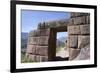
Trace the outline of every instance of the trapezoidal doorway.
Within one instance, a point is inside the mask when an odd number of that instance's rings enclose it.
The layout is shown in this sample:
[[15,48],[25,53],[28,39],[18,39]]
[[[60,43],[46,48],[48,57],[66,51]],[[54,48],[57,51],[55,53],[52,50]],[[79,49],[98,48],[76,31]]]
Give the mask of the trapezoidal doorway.
[[55,60],[58,61],[64,61],[68,60],[69,55],[69,51],[67,49],[67,43],[68,33],[66,32],[57,32],[56,35],[56,56]]
[[[67,36],[68,34],[67,34],[67,27],[57,27],[57,28],[50,28],[50,39],[49,38],[48,59],[49,59],[49,61],[67,61],[68,60],[68,53],[67,53],[67,49],[66,48],[68,47],[66,45],[67,44]],[[58,40],[57,40],[57,34],[59,34],[59,33],[64,33],[64,35],[66,35],[66,37],[64,41],[65,41],[65,43],[63,42],[64,43],[59,46],[60,48],[59,49],[57,45],[58,43],[57,42]],[[59,55],[61,54],[61,51],[64,51],[62,52],[63,54],[66,54],[66,56]],[[61,50],[61,51],[58,50]],[[66,32],[66,33],[65,32]],[[62,48],[61,47],[62,47]],[[58,52],[59,51],[59,52]],[[65,52],[65,53],[64,53]]]

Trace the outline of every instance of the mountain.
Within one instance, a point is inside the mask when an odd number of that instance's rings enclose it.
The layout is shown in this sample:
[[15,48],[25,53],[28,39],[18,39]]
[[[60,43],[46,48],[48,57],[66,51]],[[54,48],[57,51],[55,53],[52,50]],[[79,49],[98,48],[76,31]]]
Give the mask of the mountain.
[[22,32],[21,35],[21,48],[23,49],[27,48],[28,35],[28,33],[24,32]]
[[24,39],[28,38],[28,33],[24,32],[22,32],[21,35],[22,38]]
[[59,47],[64,46],[65,43],[61,41],[58,39],[56,41],[56,46]]

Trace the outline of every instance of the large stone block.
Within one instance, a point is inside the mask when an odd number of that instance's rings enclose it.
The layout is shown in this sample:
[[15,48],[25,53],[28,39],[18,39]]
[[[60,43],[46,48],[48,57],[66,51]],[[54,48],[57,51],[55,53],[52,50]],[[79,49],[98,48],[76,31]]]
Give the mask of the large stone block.
[[66,20],[63,19],[61,20],[56,21],[56,27],[58,27],[67,26],[68,22],[68,20],[64,19]]
[[46,56],[44,56],[36,55],[36,62],[44,62],[48,61],[48,57]]
[[78,47],[79,49],[83,48],[87,45],[90,44],[90,36],[88,35],[84,35],[82,36],[78,36]]
[[87,45],[83,48],[81,49],[79,55],[73,60],[89,60],[90,58],[90,44]]
[[69,60],[71,60],[75,59],[78,55],[80,51],[80,49],[70,48],[69,49]]
[[89,15],[89,13],[82,13],[76,12],[72,12],[71,15],[71,17],[77,17]]
[[90,24],[90,15],[86,16],[86,23],[89,24]]
[[49,22],[48,23],[49,27],[52,28],[56,27],[57,26],[56,21],[51,21]]
[[73,48],[77,48],[78,46],[78,36],[76,35],[74,36],[69,36],[70,40],[70,47]]
[[28,43],[31,44],[38,44],[39,40],[39,37],[29,37]]
[[40,29],[42,30],[38,30],[40,31],[40,35],[43,36],[49,36],[50,34],[50,29]]
[[72,12],[71,15],[71,17],[75,17],[83,15],[81,14],[83,13],[73,12]]
[[28,45],[27,48],[27,53],[35,54],[36,50],[36,45]]
[[48,57],[46,56],[40,56],[40,60],[41,62],[45,62],[48,61]]
[[36,49],[36,54],[46,56],[48,55],[48,46],[37,46]]
[[39,30],[37,30],[35,32],[35,36],[37,37],[41,35],[39,34],[41,34]]
[[83,16],[79,17],[73,18],[74,20],[74,24],[85,24],[86,22],[86,16]]
[[31,31],[29,33],[29,37],[33,37],[40,36],[40,31],[36,30]]
[[81,34],[90,34],[90,25],[88,24],[84,25],[80,25]]
[[35,60],[36,62],[40,62],[40,55],[36,55],[36,59]]
[[35,62],[36,60],[36,55],[30,54],[28,54],[27,57],[27,61],[31,62],[29,61],[33,62],[31,61]]
[[49,39],[49,37],[47,36],[41,36],[40,35],[38,44],[41,45],[48,45]]
[[74,26],[68,26],[68,34],[80,34],[80,26],[78,25]]

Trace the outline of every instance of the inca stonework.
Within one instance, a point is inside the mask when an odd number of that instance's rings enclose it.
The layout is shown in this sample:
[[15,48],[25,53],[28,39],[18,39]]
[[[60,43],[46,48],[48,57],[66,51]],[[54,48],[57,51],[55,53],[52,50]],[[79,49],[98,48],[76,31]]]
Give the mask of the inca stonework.
[[27,47],[27,53],[26,55],[32,60],[37,62],[52,61],[55,57],[55,52],[56,54],[55,49],[56,49],[55,46],[56,35],[55,34],[59,31],[64,31],[68,32],[68,38],[66,37],[67,42],[66,45],[67,45],[66,47],[69,53],[69,60],[80,60],[89,59],[90,57],[90,52],[89,54],[90,50],[90,15],[87,13],[71,13],[71,15],[70,19],[66,20],[62,20],[56,21],[47,22],[39,23],[37,29],[38,30],[34,30],[29,33],[29,35]]

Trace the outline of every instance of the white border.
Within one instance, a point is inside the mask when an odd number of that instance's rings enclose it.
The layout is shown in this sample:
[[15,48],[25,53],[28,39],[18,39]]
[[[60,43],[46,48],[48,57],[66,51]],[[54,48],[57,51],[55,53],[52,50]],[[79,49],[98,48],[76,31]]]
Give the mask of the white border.
[[[94,64],[94,10],[92,9],[78,8],[73,8],[65,7],[67,8],[63,7],[58,7],[44,6],[39,6],[31,5],[33,6],[29,5],[16,5],[16,69],[30,68],[34,68],[47,67],[52,67],[57,66],[55,67],[60,66],[65,66],[80,65],[85,65]],[[90,49],[91,47],[90,54],[90,60],[86,60],[76,61],[69,61],[65,62],[67,61],[61,62],[48,62],[34,63],[24,63],[26,64],[22,63],[21,62],[21,36],[20,38],[21,34],[21,28],[20,30],[21,26],[21,9],[34,10],[38,10],[53,11],[57,11],[72,12],[79,12],[90,13],[90,34],[91,32],[90,37],[91,42],[90,45]]]

